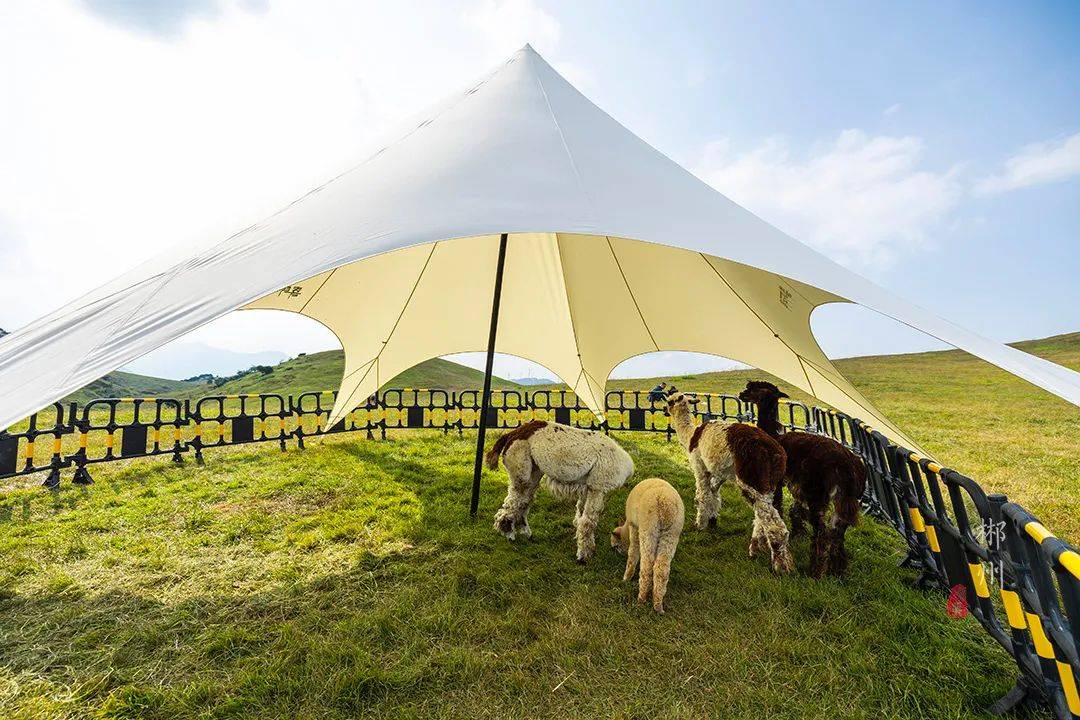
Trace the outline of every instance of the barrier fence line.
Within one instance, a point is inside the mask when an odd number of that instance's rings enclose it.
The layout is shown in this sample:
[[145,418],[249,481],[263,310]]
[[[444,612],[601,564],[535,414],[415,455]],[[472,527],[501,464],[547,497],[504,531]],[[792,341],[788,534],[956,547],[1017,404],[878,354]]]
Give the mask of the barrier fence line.
[[[950,615],[971,615],[1016,661],[1020,676],[1015,687],[990,710],[1001,713],[1029,700],[1043,704],[1058,718],[1080,720],[1080,552],[1045,528],[1031,513],[999,494],[987,494],[976,481],[890,442],[883,434],[857,419],[833,410],[787,401],[785,429],[828,435],[861,456],[869,472],[863,503],[865,512],[898,531],[908,549],[902,565],[918,572],[916,587],[947,592]],[[91,484],[90,464],[167,454],[177,464],[188,454],[202,464],[206,448],[276,441],[283,452],[291,439],[303,450],[306,437],[358,431],[385,439],[388,430],[431,429],[460,433],[477,428],[482,405],[478,390],[453,391],[428,387],[381,390],[330,428],[326,426],[337,392],[306,392],[293,397],[277,394],[216,395],[187,401],[169,398],[101,398],[84,403],[56,403],[34,415],[16,430],[0,431],[0,479],[47,472],[43,485],[54,490],[61,484],[61,470],[74,467],[73,484]],[[486,425],[494,429],[509,429],[535,419],[591,429],[673,434],[662,404],[649,400],[647,391],[610,391],[606,395],[603,423],[568,390],[493,390]],[[698,413],[702,419],[754,421],[753,408],[730,395],[699,393]],[[999,588],[996,602],[991,585]]]

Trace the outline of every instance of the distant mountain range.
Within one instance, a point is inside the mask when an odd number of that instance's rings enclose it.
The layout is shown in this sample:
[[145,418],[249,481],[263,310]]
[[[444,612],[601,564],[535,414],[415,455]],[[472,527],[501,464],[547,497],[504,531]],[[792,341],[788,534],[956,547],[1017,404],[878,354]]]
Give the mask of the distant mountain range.
[[551,378],[529,377],[523,378],[514,378],[509,381],[523,386],[541,385],[549,385],[556,384],[560,381]]

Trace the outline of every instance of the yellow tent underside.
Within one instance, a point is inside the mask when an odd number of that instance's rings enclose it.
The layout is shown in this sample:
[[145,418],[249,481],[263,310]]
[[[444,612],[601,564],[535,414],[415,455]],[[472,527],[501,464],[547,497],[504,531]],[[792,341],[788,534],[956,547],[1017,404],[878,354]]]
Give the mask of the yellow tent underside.
[[[508,238],[496,351],[536,361],[558,375],[598,417],[602,415],[606,382],[613,368],[630,357],[657,351],[689,351],[718,355],[764,370],[843,412],[860,418],[896,441],[921,452],[915,443],[882,415],[829,361],[811,333],[810,314],[819,305],[847,300],[811,286],[766,271],[697,252],[617,237],[556,233],[520,233]],[[330,422],[340,419],[397,374],[431,357],[486,349],[500,236],[486,235],[421,244],[353,262],[295,284],[248,304],[244,309],[275,309],[300,313],[321,323],[337,335],[346,355],[343,379]]]

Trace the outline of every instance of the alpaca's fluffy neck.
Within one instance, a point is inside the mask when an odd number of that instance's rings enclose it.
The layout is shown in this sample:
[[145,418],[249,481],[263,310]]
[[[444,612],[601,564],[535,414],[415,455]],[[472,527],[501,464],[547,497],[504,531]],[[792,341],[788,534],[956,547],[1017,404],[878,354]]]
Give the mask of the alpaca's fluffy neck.
[[782,426],[779,421],[778,401],[775,397],[757,404],[757,426],[770,435],[778,438],[781,434]]
[[687,406],[683,404],[676,404],[670,411],[671,423],[675,429],[676,435],[684,448],[688,450],[690,441],[696,426],[692,414]]

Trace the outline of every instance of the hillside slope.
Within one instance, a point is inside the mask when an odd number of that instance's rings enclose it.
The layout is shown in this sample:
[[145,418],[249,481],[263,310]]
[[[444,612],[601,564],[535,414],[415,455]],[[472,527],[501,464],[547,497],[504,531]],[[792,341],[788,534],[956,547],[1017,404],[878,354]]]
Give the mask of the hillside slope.
[[[191,398],[214,394],[277,393],[288,395],[314,390],[335,389],[341,381],[344,357],[339,349],[305,355],[278,363],[270,374],[253,373],[216,387],[209,384],[174,380],[121,371],[113,372],[66,397],[63,402],[85,402],[92,399],[111,397],[162,397]],[[438,357],[424,362],[394,377],[385,387],[468,389],[483,387],[483,372]],[[493,376],[492,386],[497,389],[509,389],[519,387],[517,383]]]
[[[226,383],[218,388],[209,388],[205,385],[188,388],[186,396],[213,394],[267,393],[296,394],[307,391],[336,389],[341,381],[344,362],[342,350],[334,350],[304,355],[281,363],[268,375],[254,373]],[[385,387],[469,389],[482,387],[483,375],[481,371],[439,358],[426,361],[394,377]],[[500,390],[518,387],[515,383],[494,377],[492,386]]]
[[85,402],[92,399],[111,397],[129,397],[166,396],[173,397],[182,396],[191,391],[192,383],[118,371],[109,374],[89,384],[80,390],[65,398],[63,402]]

